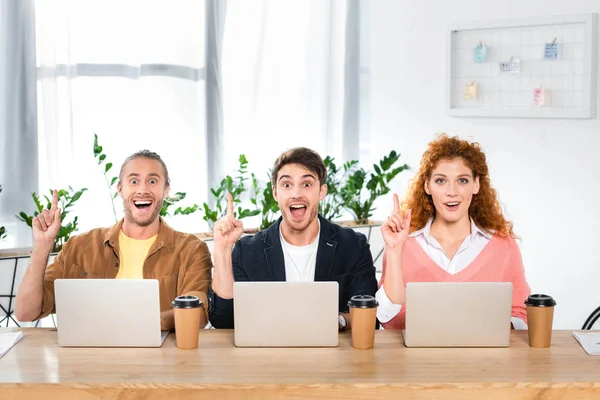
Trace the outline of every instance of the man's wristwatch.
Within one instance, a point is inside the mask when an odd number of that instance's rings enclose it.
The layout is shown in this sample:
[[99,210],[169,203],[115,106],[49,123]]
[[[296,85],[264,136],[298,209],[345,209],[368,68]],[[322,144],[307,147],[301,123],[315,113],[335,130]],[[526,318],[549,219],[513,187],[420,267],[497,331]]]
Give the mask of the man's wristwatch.
[[340,313],[338,318],[338,322],[339,330],[345,330],[347,326],[347,321],[343,314]]

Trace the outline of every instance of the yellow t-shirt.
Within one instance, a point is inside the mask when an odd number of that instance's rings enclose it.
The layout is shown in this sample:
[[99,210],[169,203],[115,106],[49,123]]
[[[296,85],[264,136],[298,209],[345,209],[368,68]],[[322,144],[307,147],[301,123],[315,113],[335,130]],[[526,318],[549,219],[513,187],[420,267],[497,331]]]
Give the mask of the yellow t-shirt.
[[143,265],[150,248],[156,239],[157,235],[145,240],[139,240],[128,237],[121,231],[119,234],[120,260],[120,264],[116,279],[143,279]]

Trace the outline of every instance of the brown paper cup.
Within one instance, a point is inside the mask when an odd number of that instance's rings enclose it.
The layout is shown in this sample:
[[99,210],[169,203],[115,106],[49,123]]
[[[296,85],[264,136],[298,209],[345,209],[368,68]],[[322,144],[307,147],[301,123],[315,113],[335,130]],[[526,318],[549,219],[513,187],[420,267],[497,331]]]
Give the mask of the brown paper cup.
[[552,327],[553,323],[554,307],[543,307],[527,306],[528,331],[529,343],[530,347],[539,348],[547,348],[551,346]]
[[198,349],[198,343],[200,327],[200,320],[203,310],[201,301],[195,296],[179,296],[172,303],[174,312],[176,344],[179,349]]
[[352,341],[352,346],[357,349],[370,349],[374,347],[374,340],[376,320],[376,314],[378,303],[374,297],[369,295],[357,295],[352,297],[348,303],[350,314]]
[[525,302],[527,309],[528,330],[529,346],[535,348],[549,348],[551,345],[551,341],[555,301],[551,296],[539,294],[532,294]]
[[352,346],[357,349],[370,349],[374,347],[374,342],[376,318],[376,314],[377,308],[362,308],[350,307],[351,332],[352,336]]

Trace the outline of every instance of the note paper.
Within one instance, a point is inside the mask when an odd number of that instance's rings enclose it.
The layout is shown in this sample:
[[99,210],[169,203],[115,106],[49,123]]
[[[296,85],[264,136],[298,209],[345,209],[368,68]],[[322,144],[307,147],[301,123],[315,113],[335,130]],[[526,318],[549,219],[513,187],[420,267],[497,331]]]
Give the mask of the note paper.
[[550,105],[550,92],[541,87],[542,88],[535,88],[534,91],[534,103],[537,107],[538,106]]
[[572,331],[572,334],[575,338],[589,355],[600,355],[600,331]]
[[23,336],[22,331],[14,332],[0,333],[0,358],[10,350]]
[[551,43],[545,43],[544,55],[544,59],[547,60],[555,60],[558,58],[559,48],[559,44],[555,42]]
[[478,86],[476,82],[475,81],[471,81],[465,85],[464,92],[464,99],[467,100],[473,100],[477,99],[478,95]]
[[518,59],[512,59],[506,62],[500,62],[500,72],[519,73],[520,71],[520,60]]
[[487,53],[487,46],[484,45],[480,43],[480,44],[475,47],[474,50],[474,62],[477,63],[482,63],[486,61]]

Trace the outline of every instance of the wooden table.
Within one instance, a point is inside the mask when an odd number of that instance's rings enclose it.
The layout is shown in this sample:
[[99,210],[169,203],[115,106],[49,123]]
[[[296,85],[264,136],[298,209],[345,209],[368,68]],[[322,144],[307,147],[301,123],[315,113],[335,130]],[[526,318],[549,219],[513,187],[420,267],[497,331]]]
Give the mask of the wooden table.
[[49,329],[23,329],[25,337],[0,360],[0,398],[16,399],[35,398],[61,399],[134,398],[154,399],[163,398],[194,399],[206,398],[223,399],[253,398],[258,399],[284,398],[391,399],[570,399],[600,399],[600,357],[588,356],[568,331],[555,331],[551,349],[532,349],[528,347],[526,332],[513,332],[510,348],[478,348],[462,349],[404,348],[399,331],[377,331],[375,350],[356,350],[352,348],[349,332],[341,334],[339,348],[234,348],[232,330],[208,330],[200,332],[200,349],[191,351],[177,350],[172,333],[161,348],[126,349],[78,348],[58,348],[56,331]]

